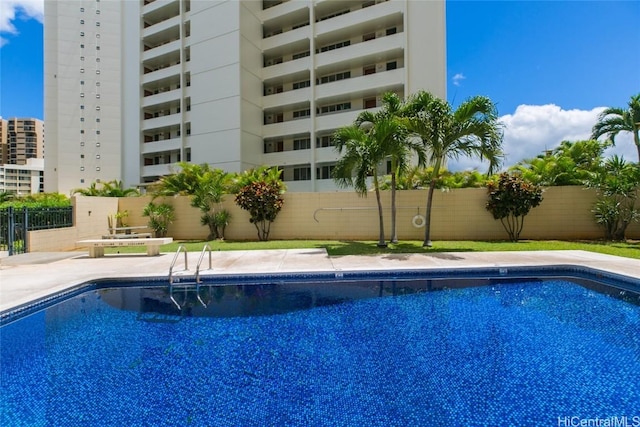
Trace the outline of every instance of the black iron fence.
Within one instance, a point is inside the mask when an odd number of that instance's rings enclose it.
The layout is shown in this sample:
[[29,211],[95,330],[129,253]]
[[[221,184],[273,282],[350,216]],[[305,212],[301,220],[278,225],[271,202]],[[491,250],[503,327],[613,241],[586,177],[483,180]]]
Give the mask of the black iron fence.
[[6,251],[11,255],[28,252],[26,233],[28,231],[69,227],[73,226],[73,207],[45,208],[29,208],[25,207],[20,209],[9,207],[0,210],[0,251]]

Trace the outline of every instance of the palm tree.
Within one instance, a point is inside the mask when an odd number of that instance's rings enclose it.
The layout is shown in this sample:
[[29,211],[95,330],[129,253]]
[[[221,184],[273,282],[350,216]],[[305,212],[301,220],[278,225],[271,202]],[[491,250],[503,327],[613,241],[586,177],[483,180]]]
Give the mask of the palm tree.
[[410,170],[410,159],[413,153],[418,154],[418,165],[423,167],[425,160],[425,153],[421,143],[416,138],[407,138],[407,131],[400,121],[403,105],[397,94],[388,92],[382,96],[383,108],[377,112],[363,111],[356,120],[356,125],[360,126],[370,123],[374,125],[386,122],[387,129],[384,135],[384,139],[379,141],[382,150],[391,161],[391,167],[390,171],[391,181],[391,243],[398,243],[396,214],[397,210],[396,203],[396,190],[397,186],[396,179],[398,175],[402,176]]
[[493,173],[499,165],[502,157],[502,127],[498,120],[498,115],[494,104],[489,98],[480,96],[473,97],[464,102],[454,111],[449,103],[425,91],[420,91],[408,101],[406,125],[410,133],[419,138],[428,153],[428,160],[434,166],[426,202],[425,235],[423,246],[431,246],[430,233],[430,224],[433,194],[443,164],[449,159],[453,159],[463,156],[476,156],[489,161],[489,174]]
[[367,126],[353,125],[341,128],[334,134],[335,148],[338,153],[343,154],[336,164],[333,173],[336,184],[343,188],[352,186],[359,195],[366,196],[368,191],[367,178],[372,175],[378,208],[379,220],[379,238],[378,247],[386,247],[384,231],[383,210],[381,203],[377,169],[379,164],[386,156],[382,149],[380,141],[384,139],[386,132],[390,131],[389,121],[375,123],[371,122],[371,128],[367,130]]
[[98,187],[98,182],[92,182],[88,188],[78,188],[72,190],[72,194],[80,194],[84,196],[111,197],[122,197],[139,196],[139,191],[134,188],[124,188],[122,181],[116,180],[101,183],[101,187]]
[[611,107],[604,110],[598,117],[598,122],[592,127],[592,139],[597,139],[603,135],[607,135],[612,145],[615,145],[615,137],[621,132],[631,132],[638,152],[638,160],[640,163],[640,93],[631,97],[626,110],[621,108]]

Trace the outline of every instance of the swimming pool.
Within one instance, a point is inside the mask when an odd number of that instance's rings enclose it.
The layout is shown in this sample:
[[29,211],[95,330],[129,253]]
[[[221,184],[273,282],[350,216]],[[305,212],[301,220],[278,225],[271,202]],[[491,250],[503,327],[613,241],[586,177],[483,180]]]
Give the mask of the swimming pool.
[[226,276],[209,277],[199,291],[206,309],[191,290],[174,290],[180,309],[170,300],[165,280],[136,283],[113,280],[88,284],[2,315],[1,351],[2,376],[0,425],[230,425],[413,425],[528,426],[557,425],[565,417],[595,418],[626,417],[630,426],[640,414],[640,301],[638,281],[577,268],[553,268],[438,271]]

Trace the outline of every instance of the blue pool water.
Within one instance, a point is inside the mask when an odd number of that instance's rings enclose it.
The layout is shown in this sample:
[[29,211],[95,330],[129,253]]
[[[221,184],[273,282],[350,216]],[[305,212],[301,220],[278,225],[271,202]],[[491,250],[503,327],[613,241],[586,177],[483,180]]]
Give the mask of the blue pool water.
[[[640,416],[640,304],[618,299],[565,280],[525,280],[474,287],[451,288],[434,291],[432,281],[322,284],[280,284],[202,288],[200,295],[209,308],[202,307],[191,292],[175,296],[186,308],[181,313],[170,300],[165,287],[101,289],[87,292],[0,328],[1,359],[0,426],[261,426],[308,425],[355,426],[557,426],[559,418],[577,416],[581,418]],[[393,286],[395,296],[378,298]]]

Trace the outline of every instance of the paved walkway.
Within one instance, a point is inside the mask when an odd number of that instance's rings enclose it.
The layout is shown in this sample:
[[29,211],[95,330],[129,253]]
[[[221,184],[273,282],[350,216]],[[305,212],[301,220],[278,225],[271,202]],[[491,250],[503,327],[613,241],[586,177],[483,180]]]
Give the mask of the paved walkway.
[[[213,270],[206,270],[208,263],[206,256],[202,265],[203,275],[250,273],[326,271],[351,271],[394,269],[496,267],[546,265],[580,265],[640,278],[640,260],[629,259],[582,251],[491,252],[462,252],[419,254],[395,254],[359,256],[328,256],[324,249],[301,249],[297,250],[233,251],[214,252],[212,258]],[[69,252],[41,253],[37,252],[0,258],[0,312],[5,310],[84,282],[101,278],[150,277],[166,277],[174,255],[170,253],[148,258],[145,254],[111,255],[101,258],[89,258],[85,252]],[[184,272],[184,259],[181,253],[175,268],[178,274],[194,274],[195,269],[200,253],[192,252],[187,254],[190,271]]]

